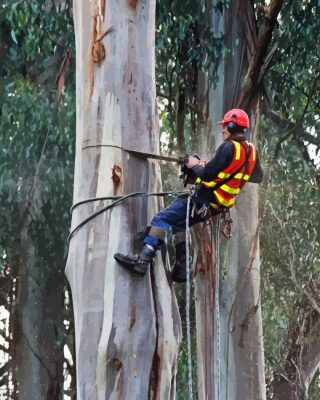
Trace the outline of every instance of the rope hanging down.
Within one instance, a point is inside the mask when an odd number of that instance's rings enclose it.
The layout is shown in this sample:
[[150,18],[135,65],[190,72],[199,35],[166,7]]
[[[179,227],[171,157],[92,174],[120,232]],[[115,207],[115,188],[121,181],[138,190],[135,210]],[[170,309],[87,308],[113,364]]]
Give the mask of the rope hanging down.
[[220,234],[221,216],[219,213],[216,220],[216,241],[215,245],[216,257],[216,263],[215,286],[215,315],[216,337],[216,353],[215,362],[216,366],[215,371],[215,396],[217,400],[220,400],[221,373],[220,363],[221,357],[221,335],[220,312],[220,266]]
[[190,233],[189,221],[190,207],[191,196],[189,196],[187,201],[186,224],[186,317],[187,339],[187,344],[188,366],[188,382],[189,396],[189,400],[193,400],[193,395],[192,366],[191,346],[190,311],[190,251],[189,247]]

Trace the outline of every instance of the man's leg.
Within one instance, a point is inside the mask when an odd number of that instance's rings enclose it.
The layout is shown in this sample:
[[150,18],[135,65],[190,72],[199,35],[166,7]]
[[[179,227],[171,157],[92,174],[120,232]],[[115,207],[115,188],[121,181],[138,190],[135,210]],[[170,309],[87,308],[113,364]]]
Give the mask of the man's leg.
[[124,255],[120,253],[116,253],[114,256],[117,261],[124,267],[131,272],[135,273],[142,276],[147,272],[150,263],[154,257],[156,252],[161,246],[164,243],[167,229],[173,226],[178,228],[185,227],[185,223],[187,206],[187,198],[179,198],[171,203],[168,207],[156,214],[156,215],[151,222],[151,227],[147,237],[144,240],[144,245],[139,254],[133,257]]
[[172,271],[171,277],[174,282],[186,282],[186,231],[175,231],[173,237],[173,245],[175,249],[175,260],[174,265]]
[[[173,244],[175,248],[175,260],[172,271],[171,277],[174,282],[186,282],[186,261],[187,263],[186,254],[186,240],[185,223],[182,230],[173,229]],[[204,206],[205,202],[199,198],[196,197],[192,199],[193,203],[192,206],[196,206],[196,210],[189,215],[189,225],[190,227],[197,223],[204,221],[206,215],[197,214],[197,210],[199,210]]]

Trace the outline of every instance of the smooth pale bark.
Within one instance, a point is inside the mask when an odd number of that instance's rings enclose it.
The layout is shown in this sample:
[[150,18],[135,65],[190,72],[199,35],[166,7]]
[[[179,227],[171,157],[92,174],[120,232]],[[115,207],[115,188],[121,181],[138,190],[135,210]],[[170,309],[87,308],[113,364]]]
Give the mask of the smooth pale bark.
[[[206,229],[202,224],[198,224],[192,228],[192,241],[194,249],[193,254],[193,268],[196,273],[194,281],[194,294],[195,300],[196,322],[197,354],[197,376],[198,396],[200,400],[211,399],[215,399],[215,383],[216,379],[215,374],[215,346],[214,295],[215,237],[212,233],[210,228]],[[215,149],[222,143],[221,127],[215,123],[221,120],[224,111],[223,106],[224,76],[224,61],[221,60],[218,70],[219,79],[215,88],[211,87],[209,91],[209,100],[207,105],[208,119],[198,124],[196,143],[196,152],[204,158],[211,159]],[[218,34],[224,30],[224,17],[212,10],[212,25],[214,34]],[[198,97],[204,97],[208,89],[208,81],[207,76],[199,72]],[[213,1],[213,7],[217,3]]]
[[[86,224],[71,240],[66,271],[72,291],[75,319],[77,374],[77,399],[146,399],[150,396],[154,399],[174,399],[175,379],[178,344],[180,336],[180,323],[176,300],[168,284],[161,254],[157,255],[154,270],[143,278],[133,276],[116,264],[113,256],[115,252],[132,253],[137,247],[136,232],[144,230],[151,217],[162,205],[161,199],[138,197],[124,202]],[[102,39],[106,56],[100,63],[90,62],[95,20],[93,16],[98,14],[98,2],[74,1],[74,12],[77,58],[77,129],[74,195],[74,202],[94,197],[125,194],[142,191],[161,191],[160,171],[157,163],[136,158],[124,151],[107,145],[114,145],[143,152],[159,153],[159,137],[155,96],[154,57],[155,1],[111,1],[105,2],[105,10],[101,33],[112,26],[114,30]],[[85,218],[101,208],[106,202],[95,202],[82,205],[73,212],[72,229]]]
[[[260,277],[259,266],[258,225],[258,187],[248,183],[237,199],[237,204],[231,211],[232,223],[232,238],[221,240],[220,255],[220,287],[219,300],[220,322],[220,358],[217,353],[217,333],[214,309],[214,296],[215,276],[211,271],[216,266],[207,260],[207,269],[199,272],[195,280],[195,292],[197,320],[198,366],[198,381],[199,399],[258,400],[265,400],[265,387],[261,312],[259,298]],[[247,37],[249,30],[247,24],[253,23],[250,18],[246,20],[243,16],[252,15],[250,2],[239,2],[233,1],[226,15],[225,26],[225,36],[226,44],[231,50],[229,55],[220,67],[221,80],[216,89],[211,91],[209,99],[210,116],[214,122],[219,121],[228,109],[235,107],[248,64],[248,58],[253,48],[253,38]],[[210,255],[207,245],[199,245],[199,240],[194,236],[196,242],[194,264],[201,263]],[[216,146],[221,143],[221,128],[216,129],[213,123]],[[220,368],[219,397],[215,389],[217,368]],[[219,26],[219,18],[214,14],[214,26]],[[258,126],[258,121],[251,120],[253,126]],[[207,231],[203,236],[209,238],[211,234]],[[202,141],[207,142],[207,138],[203,136]],[[210,245],[213,249],[214,239]]]

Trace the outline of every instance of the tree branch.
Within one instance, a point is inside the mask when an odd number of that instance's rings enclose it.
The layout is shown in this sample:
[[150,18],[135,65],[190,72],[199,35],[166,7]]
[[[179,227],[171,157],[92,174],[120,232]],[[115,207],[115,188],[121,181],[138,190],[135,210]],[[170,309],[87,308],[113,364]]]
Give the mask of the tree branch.
[[260,84],[264,78],[265,75],[270,68],[271,66],[271,62],[278,48],[279,44],[277,41],[274,45],[266,58],[266,59],[262,66],[260,71],[258,80],[258,84]]
[[269,6],[265,8],[265,19],[259,30],[255,51],[251,59],[246,77],[243,86],[238,103],[239,108],[249,109],[253,100],[257,95],[259,91],[259,78],[267,52],[267,50],[272,38],[272,34],[277,22],[277,18],[283,5],[284,0],[271,0]]

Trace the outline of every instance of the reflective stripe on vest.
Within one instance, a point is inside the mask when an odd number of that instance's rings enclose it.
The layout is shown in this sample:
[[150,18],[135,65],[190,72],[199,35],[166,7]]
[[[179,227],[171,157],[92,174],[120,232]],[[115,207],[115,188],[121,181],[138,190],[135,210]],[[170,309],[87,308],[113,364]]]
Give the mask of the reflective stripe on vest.
[[214,191],[215,196],[218,201],[218,203],[228,208],[232,207],[234,205],[235,201],[235,197],[233,197],[229,200],[225,200],[217,191]]
[[252,157],[253,161],[256,161],[256,149],[252,143],[248,143],[252,150]]
[[235,148],[235,155],[234,159],[236,160],[240,160],[241,154],[241,146],[239,142],[233,141],[231,142],[234,144]]
[[[247,181],[249,180],[250,176],[246,174],[239,173],[234,176],[235,179],[243,179]],[[218,178],[222,179],[226,179],[230,177],[232,175],[229,173],[224,173],[222,172],[218,174]],[[202,181],[200,179],[200,182],[199,183]],[[201,178],[197,178],[199,179]]]

